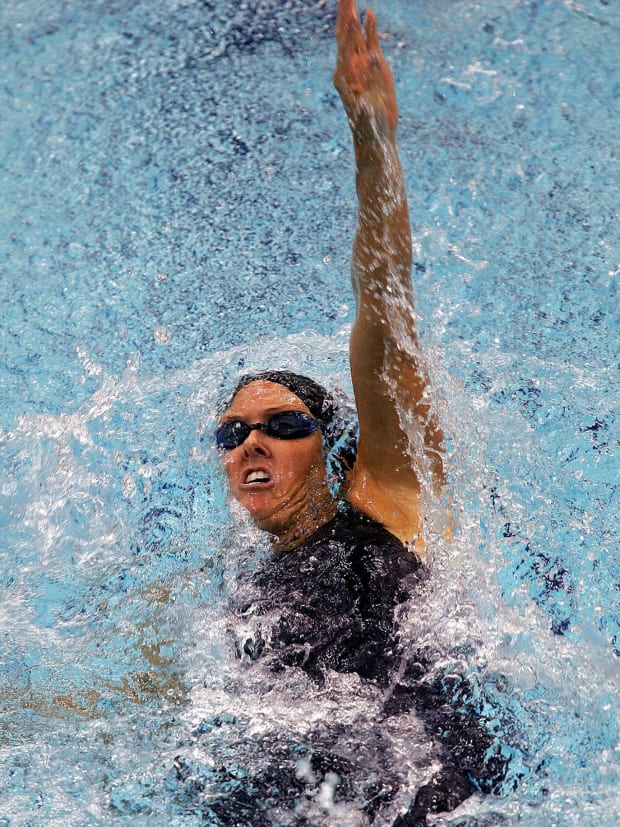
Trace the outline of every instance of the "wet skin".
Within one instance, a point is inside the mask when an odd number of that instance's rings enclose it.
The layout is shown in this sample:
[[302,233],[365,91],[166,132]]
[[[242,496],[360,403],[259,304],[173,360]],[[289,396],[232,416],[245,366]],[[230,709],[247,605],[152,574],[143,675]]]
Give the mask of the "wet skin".
[[[280,440],[260,430],[253,430],[241,445],[221,454],[231,495],[246,509],[257,526],[278,538],[276,545],[283,550],[300,541],[333,517],[335,508],[327,483],[322,436],[319,429],[306,437],[290,440]],[[307,407],[294,393],[276,383],[261,380],[252,382],[240,389],[220,419],[221,422],[239,420],[248,424],[264,423],[275,413],[286,411],[299,411],[311,415]]]

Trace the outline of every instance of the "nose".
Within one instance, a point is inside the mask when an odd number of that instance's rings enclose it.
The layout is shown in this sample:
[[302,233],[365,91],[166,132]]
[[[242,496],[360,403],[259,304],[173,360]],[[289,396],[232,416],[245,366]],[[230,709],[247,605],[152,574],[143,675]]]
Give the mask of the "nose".
[[253,455],[268,456],[270,452],[267,441],[268,439],[262,430],[257,428],[252,430],[242,444],[242,447],[245,453],[249,456]]

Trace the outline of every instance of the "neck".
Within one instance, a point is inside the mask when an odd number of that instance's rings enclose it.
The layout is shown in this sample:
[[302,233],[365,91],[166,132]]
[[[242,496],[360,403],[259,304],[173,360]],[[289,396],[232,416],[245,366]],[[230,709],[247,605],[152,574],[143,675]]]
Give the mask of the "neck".
[[272,536],[273,550],[275,554],[281,554],[297,547],[304,542],[321,527],[332,520],[337,510],[337,502],[330,497],[329,503],[322,503],[318,510],[313,503],[306,513],[297,520],[286,530]]

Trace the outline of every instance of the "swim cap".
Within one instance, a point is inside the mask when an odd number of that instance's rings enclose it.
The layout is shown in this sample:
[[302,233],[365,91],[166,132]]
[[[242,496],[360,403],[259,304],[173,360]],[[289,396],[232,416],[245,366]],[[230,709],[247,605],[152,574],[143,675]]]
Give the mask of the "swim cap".
[[270,370],[242,376],[234,390],[230,399],[229,405],[241,388],[256,381],[269,381],[280,385],[286,388],[296,395],[306,406],[314,418],[320,420],[326,425],[331,421],[334,408],[332,396],[324,387],[309,377],[283,370]]

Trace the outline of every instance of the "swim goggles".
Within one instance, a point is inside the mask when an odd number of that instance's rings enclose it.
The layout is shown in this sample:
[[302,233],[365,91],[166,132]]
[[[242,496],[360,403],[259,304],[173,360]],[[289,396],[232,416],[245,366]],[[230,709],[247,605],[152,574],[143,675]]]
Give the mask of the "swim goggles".
[[291,440],[304,438],[320,428],[321,422],[300,411],[286,411],[273,414],[265,423],[248,424],[238,420],[230,420],[219,425],[215,431],[215,441],[218,449],[222,451],[231,450],[241,445],[248,437],[252,430],[261,430],[271,437],[282,440]]

